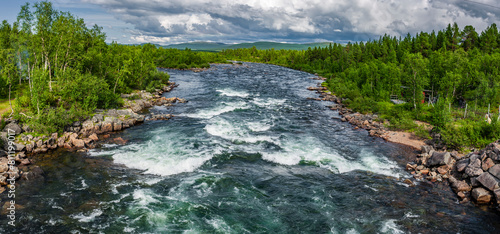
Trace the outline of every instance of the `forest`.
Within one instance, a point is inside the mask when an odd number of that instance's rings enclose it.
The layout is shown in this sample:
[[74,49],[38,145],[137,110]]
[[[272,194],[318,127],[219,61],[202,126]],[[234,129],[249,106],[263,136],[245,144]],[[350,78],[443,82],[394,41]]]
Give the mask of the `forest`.
[[[241,49],[225,50],[221,53],[231,59],[276,64],[321,75],[327,78],[325,85],[334,93],[344,99],[344,103],[356,111],[378,113],[382,121],[388,119],[392,128],[404,130],[416,131],[417,135],[428,138],[430,133],[418,127],[413,120],[419,120],[431,123],[434,127],[433,131],[440,134],[450,148],[461,149],[465,147],[481,147],[490,142],[500,138],[499,112],[500,98],[500,35],[496,24],[491,25],[478,34],[473,26],[465,26],[462,30],[456,23],[439,32],[423,32],[398,38],[385,35],[376,40],[351,43],[344,45],[335,43],[323,48],[310,48],[306,51]],[[391,99],[404,104],[392,104]]]
[[5,118],[12,117],[30,125],[33,130],[44,133],[60,131],[69,123],[86,118],[97,108],[109,108],[121,106],[120,93],[129,93],[133,90],[152,90],[161,87],[169,81],[168,73],[158,71],[158,67],[188,68],[209,66],[207,62],[220,60],[217,55],[206,54],[202,56],[189,50],[163,49],[150,44],[138,45],[122,45],[115,43],[107,44],[105,34],[99,26],[87,27],[83,19],[76,17],[70,13],[55,10],[51,2],[43,1],[30,6],[29,2],[22,6],[16,21],[11,25],[5,19],[0,26],[0,107],[7,111],[1,115]]

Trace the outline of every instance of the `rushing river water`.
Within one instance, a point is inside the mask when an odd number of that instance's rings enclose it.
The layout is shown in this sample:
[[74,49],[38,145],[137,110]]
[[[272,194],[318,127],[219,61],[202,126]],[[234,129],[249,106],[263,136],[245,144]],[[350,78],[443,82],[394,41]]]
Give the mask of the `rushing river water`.
[[272,65],[246,63],[242,65],[214,65],[210,70],[199,72],[169,70],[171,80],[181,85],[164,96],[185,98],[190,101],[172,108],[154,107],[151,112],[173,113],[176,117],[168,121],[153,121],[126,130],[115,135],[128,140],[126,145],[105,144],[84,154],[58,150],[37,159],[47,175],[44,183],[35,183],[18,188],[16,201],[24,207],[17,210],[17,225],[15,229],[6,226],[5,214],[1,218],[0,232],[51,233],[124,233],[157,233],[162,232],[191,233],[419,233],[499,233],[499,215],[470,204],[458,205],[456,197],[445,184],[418,183],[413,187],[400,182],[412,176],[404,170],[405,162],[414,151],[369,136],[365,130],[355,130],[348,124],[340,121],[338,113],[325,107],[329,103],[307,100],[318,95],[305,89],[317,84],[310,74]]

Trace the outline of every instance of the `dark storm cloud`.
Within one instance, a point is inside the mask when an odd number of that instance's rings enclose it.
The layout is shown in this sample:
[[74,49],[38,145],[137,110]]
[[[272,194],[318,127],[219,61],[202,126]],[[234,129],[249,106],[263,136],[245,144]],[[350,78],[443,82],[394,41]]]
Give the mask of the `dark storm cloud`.
[[348,0],[282,0],[221,0],[217,1],[199,0],[176,0],[164,1],[128,0],[124,1],[106,0],[83,0],[105,8],[118,19],[135,26],[132,38],[137,42],[171,43],[202,40],[208,40],[224,42],[266,40],[300,42],[319,40],[339,41],[376,39],[381,35],[403,36],[409,33],[444,29],[448,23],[458,22],[459,26],[472,25],[479,31],[484,29],[492,23],[498,21],[499,9],[495,0],[466,1],[462,0]]

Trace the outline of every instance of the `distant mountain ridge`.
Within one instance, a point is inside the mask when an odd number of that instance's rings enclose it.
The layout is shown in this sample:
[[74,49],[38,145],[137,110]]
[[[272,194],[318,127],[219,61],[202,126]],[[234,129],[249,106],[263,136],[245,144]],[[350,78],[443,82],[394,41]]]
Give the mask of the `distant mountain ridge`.
[[209,51],[221,51],[225,49],[251,48],[254,46],[258,49],[271,49],[273,48],[277,50],[283,49],[292,50],[307,50],[310,46],[311,48],[318,47],[324,47],[328,46],[331,42],[308,43],[304,44],[289,43],[269,42],[264,41],[260,42],[247,43],[229,44],[209,42],[197,42],[173,44],[161,47],[167,48],[171,48],[182,49],[188,48],[192,50]]

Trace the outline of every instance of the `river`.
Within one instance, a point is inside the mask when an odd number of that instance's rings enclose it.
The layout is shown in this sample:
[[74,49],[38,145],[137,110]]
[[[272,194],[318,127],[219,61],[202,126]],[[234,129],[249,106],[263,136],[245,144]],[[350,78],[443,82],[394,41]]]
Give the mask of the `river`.
[[[458,204],[455,196],[445,183],[417,182],[415,186],[409,186],[401,181],[412,176],[403,169],[406,162],[415,152],[408,148],[368,136],[366,130],[356,130],[347,123],[341,122],[338,113],[325,107],[330,103],[310,100],[306,97],[318,97],[316,93],[306,90],[307,86],[316,86],[318,81],[310,79],[314,75],[273,65],[246,63],[242,65],[213,65],[211,69],[197,73],[189,71],[168,70],[172,80],[180,86],[164,96],[185,98],[190,102],[170,107],[154,107],[149,111],[174,114],[174,118],[167,121],[153,121],[127,129],[114,135],[129,141],[124,145],[115,145],[110,140],[84,154],[60,150],[35,158],[46,174],[45,182],[18,187],[16,201],[24,207],[17,210],[17,226],[13,229],[2,224],[0,232],[49,233],[165,233],[419,233],[499,233],[498,214],[469,204]],[[0,222],[7,223],[3,214]]]

